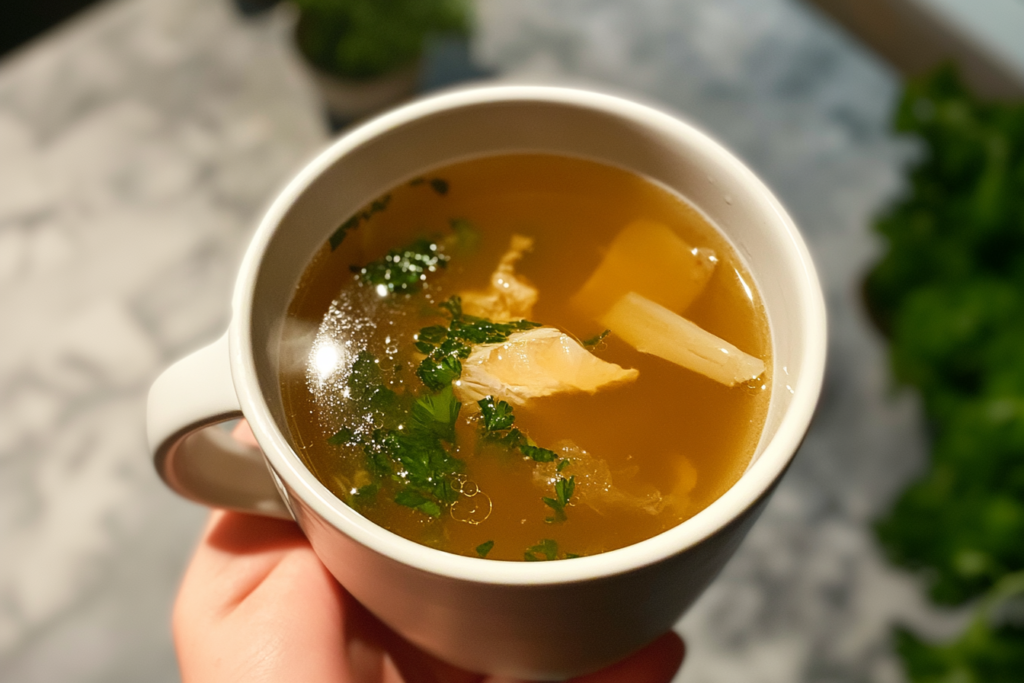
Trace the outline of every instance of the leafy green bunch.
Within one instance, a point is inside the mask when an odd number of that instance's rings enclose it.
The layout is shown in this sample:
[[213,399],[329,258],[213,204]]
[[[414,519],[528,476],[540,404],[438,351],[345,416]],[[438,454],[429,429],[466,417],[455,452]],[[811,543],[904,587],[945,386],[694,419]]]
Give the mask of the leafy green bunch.
[[891,361],[897,379],[920,389],[934,433],[932,470],[902,495],[891,515],[877,526],[881,538],[894,561],[928,571],[935,600],[954,604],[983,592],[1008,572],[1024,569],[1024,106],[980,102],[968,93],[951,70],[942,70],[929,78],[909,85],[896,117],[897,128],[922,140],[925,153],[910,173],[911,191],[878,222],[877,229],[887,240],[890,249],[865,282],[870,309],[891,337]]
[[378,359],[364,350],[357,356],[346,382],[349,397],[355,404],[363,417],[353,426],[342,427],[328,440],[333,446],[360,446],[365,454],[367,468],[374,478],[374,482],[358,490],[350,503],[358,504],[372,499],[378,493],[380,481],[390,479],[396,486],[395,502],[418,510],[431,517],[439,517],[443,509],[455,502],[459,496],[453,485],[454,477],[462,471],[464,464],[450,453],[455,441],[455,426],[462,406],[453,393],[450,385],[437,392],[426,393],[414,399],[407,395],[400,395],[387,387]]
[[[931,470],[903,493],[888,516],[877,523],[877,533],[892,560],[924,574],[936,602],[956,604],[985,593],[1011,573],[1024,570],[1024,105],[985,103],[970,95],[950,68],[908,85],[896,117],[896,128],[920,140],[923,152],[910,173],[910,191],[877,222],[876,229],[888,243],[888,251],[865,281],[865,293],[872,316],[891,340],[891,365],[897,380],[920,390],[933,437]],[[992,673],[1005,658],[998,651],[1024,647],[1024,630],[994,631],[977,626],[959,642],[943,647],[928,646],[906,633],[899,636],[900,650],[915,681],[939,681],[956,666],[976,673],[954,680],[1011,680]],[[969,668],[985,660],[984,673]]]
[[961,637],[950,643],[936,646],[924,642],[906,630],[897,630],[897,648],[913,681],[920,683],[1019,683],[1024,667],[1024,615],[1020,608],[1024,605],[1024,573],[1018,573],[1004,578],[981,604],[973,620]]
[[328,72],[351,79],[368,79],[414,63],[422,53],[426,39],[435,34],[465,34],[469,27],[469,0],[293,0],[300,12],[296,35],[299,49],[311,63]]

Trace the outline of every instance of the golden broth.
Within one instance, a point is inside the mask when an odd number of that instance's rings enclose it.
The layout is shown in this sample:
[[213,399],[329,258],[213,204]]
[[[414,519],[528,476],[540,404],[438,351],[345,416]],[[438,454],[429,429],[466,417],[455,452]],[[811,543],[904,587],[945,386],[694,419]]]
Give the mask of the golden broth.
[[[367,484],[367,457],[361,447],[328,442],[350,416],[350,402],[339,386],[320,383],[324,362],[331,373],[353,360],[356,348],[367,348],[378,360],[383,383],[400,395],[426,390],[414,373],[420,357],[412,346],[419,328],[447,322],[435,306],[457,292],[483,289],[514,233],[533,237],[534,247],[515,267],[540,293],[530,319],[583,340],[602,332],[602,325],[575,312],[567,302],[597,267],[610,242],[625,225],[640,217],[668,225],[692,246],[713,248],[719,261],[704,291],[684,313],[686,318],[771,366],[769,330],[761,301],[734,250],[704,218],[677,195],[633,173],[594,162],[557,156],[517,154],[470,160],[435,169],[421,179],[393,188],[387,201],[345,236],[346,250],[325,245],[309,264],[288,311],[292,329],[315,328],[335,340],[347,360],[322,356],[306,341],[299,356],[309,362],[299,367],[285,363],[280,381],[293,444],[305,464],[328,488],[374,522],[409,539],[450,552],[476,557],[480,545],[493,540],[488,559],[518,560],[543,541],[555,541],[558,558],[604,552],[649,538],[691,517],[724,493],[742,474],[760,437],[770,394],[770,370],[752,382],[729,388],[660,358],[638,352],[612,334],[593,351],[600,359],[640,371],[637,381],[603,388],[594,393],[568,393],[538,398],[515,408],[515,426],[539,445],[570,459],[563,476],[575,476],[576,491],[565,507],[565,521],[553,521],[552,508],[541,499],[555,495],[536,480],[538,466],[552,476],[555,468],[497,448],[481,448],[479,419],[464,404],[456,428],[456,446],[447,449],[465,464],[456,486],[484,496],[463,497],[438,517],[392,502],[398,485],[386,479],[374,495],[353,498],[353,492]],[[446,268],[427,275],[422,292],[378,297],[350,269],[354,241],[360,266],[419,237],[452,235],[451,219],[462,219],[479,228],[479,243],[470,256],[453,251]],[[600,461],[605,462],[619,500],[590,506],[586,492]],[[589,456],[559,448],[568,439]]]

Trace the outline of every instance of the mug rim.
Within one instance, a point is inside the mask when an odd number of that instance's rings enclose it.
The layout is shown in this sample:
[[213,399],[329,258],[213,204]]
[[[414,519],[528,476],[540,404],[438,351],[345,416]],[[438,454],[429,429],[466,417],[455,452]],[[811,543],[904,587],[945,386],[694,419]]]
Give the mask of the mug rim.
[[[825,302],[810,254],[792,219],[765,184],[725,147],[688,122],[647,105],[608,94],[562,86],[512,85],[485,85],[448,92],[418,100],[374,118],[334,141],[296,174],[274,200],[261,221],[243,259],[235,285],[229,333],[231,373],[241,407],[276,477],[330,526],[368,548],[405,565],[448,578],[487,584],[520,585],[547,585],[597,579],[635,570],[671,558],[719,533],[765,495],[785,471],[797,451],[810,424],[823,382],[826,345]],[[264,254],[284,216],[310,185],[344,155],[379,136],[418,119],[456,109],[504,102],[559,104],[594,110],[665,132],[712,156],[772,209],[774,231],[803,268],[798,277],[808,285],[800,288],[795,297],[805,325],[799,381],[791,387],[793,396],[774,434],[758,457],[726,491],[696,515],[649,539],[596,555],[551,562],[532,563],[468,557],[434,549],[398,535],[370,521],[335,497],[303,464],[276,423],[259,386],[251,335],[253,296]]]

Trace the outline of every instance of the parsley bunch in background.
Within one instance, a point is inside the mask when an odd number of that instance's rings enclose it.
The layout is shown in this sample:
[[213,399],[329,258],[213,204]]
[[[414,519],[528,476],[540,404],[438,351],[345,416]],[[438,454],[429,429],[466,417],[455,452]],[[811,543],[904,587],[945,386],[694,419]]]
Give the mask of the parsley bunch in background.
[[[888,516],[877,523],[877,534],[893,562],[921,571],[935,601],[954,605],[1020,582],[1024,571],[1024,106],[980,102],[968,93],[951,69],[946,69],[908,86],[896,116],[896,128],[921,140],[924,154],[910,173],[910,192],[875,225],[890,247],[864,284],[871,315],[890,339],[892,368],[897,380],[920,390],[933,437],[931,470],[904,492]],[[980,618],[959,641],[941,646],[924,644],[908,632],[900,632],[898,646],[914,682],[1017,680],[1024,664],[1024,624]]]
[[293,0],[301,13],[295,35],[301,52],[315,66],[338,76],[355,79],[373,78],[415,63],[421,55],[428,37],[440,34],[465,34],[469,27],[468,0]]

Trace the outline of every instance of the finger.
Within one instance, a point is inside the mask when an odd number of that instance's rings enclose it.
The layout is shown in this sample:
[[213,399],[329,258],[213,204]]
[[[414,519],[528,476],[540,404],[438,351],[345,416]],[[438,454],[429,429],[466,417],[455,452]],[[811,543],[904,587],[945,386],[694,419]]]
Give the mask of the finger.
[[174,612],[174,633],[185,683],[212,681],[345,681],[347,663],[344,651],[342,591],[314,554],[295,524],[233,513],[215,512],[184,578]]
[[211,515],[182,584],[182,595],[187,598],[193,597],[214,613],[221,616],[238,605],[266,578],[288,553],[308,547],[308,543],[300,530],[293,522],[255,517],[233,512],[215,511]]
[[479,683],[484,676],[467,672],[442,661],[414,646],[376,618],[364,607],[349,596],[345,603],[346,618],[348,622],[347,634],[350,651],[355,645],[364,652],[376,653],[384,657],[383,664],[381,683]]
[[681,638],[674,632],[669,632],[638,652],[610,667],[596,673],[572,679],[572,683],[667,683],[672,680],[682,664],[685,652],[685,646]]
[[[612,666],[595,673],[571,679],[566,683],[669,683],[678,671],[684,657],[685,647],[681,638],[673,632],[668,632],[646,647]],[[481,683],[527,683],[529,682],[501,677],[488,677]]]
[[259,445],[247,421],[242,418],[235,426],[232,431],[232,437],[242,444],[259,449]]

